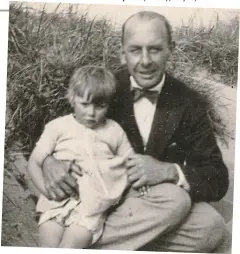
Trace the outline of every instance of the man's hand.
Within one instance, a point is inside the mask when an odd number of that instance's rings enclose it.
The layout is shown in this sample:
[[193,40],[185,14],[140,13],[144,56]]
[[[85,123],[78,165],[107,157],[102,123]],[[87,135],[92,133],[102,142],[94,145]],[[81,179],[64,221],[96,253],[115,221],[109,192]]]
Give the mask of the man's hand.
[[63,200],[63,199],[68,197],[72,194],[74,194],[78,195],[78,185],[76,179],[70,174],[70,170],[76,174],[81,176],[81,171],[77,165],[68,161],[61,161],[57,160],[52,156],[48,156],[45,160],[43,164],[43,174],[46,188],[48,193],[48,197],[53,200],[58,201]]
[[146,155],[136,154],[131,156],[130,156],[126,163],[126,164],[128,171],[128,179],[129,183],[131,183],[133,188],[137,189],[146,186],[156,185],[156,184],[164,182],[175,182],[175,184],[178,180],[178,174],[177,170],[173,164],[172,163],[164,162],[159,161],[150,156]]
[[141,187],[137,190],[139,191],[141,196],[145,195],[151,190],[149,186],[145,186],[145,185]]

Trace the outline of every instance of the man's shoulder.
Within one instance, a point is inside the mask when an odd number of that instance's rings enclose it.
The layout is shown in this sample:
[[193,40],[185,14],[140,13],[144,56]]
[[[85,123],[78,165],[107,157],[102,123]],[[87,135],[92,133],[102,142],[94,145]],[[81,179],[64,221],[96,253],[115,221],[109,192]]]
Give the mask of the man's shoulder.
[[171,88],[173,92],[177,97],[182,99],[185,103],[192,105],[206,105],[208,102],[208,98],[203,94],[198,91],[197,88],[195,89],[191,86],[180,80],[172,76],[168,75],[169,83],[172,87]]
[[200,93],[195,89],[194,89],[181,80],[167,74],[170,81],[169,81],[172,85],[174,90],[181,95],[185,95],[185,96],[190,98],[195,97],[200,97]]

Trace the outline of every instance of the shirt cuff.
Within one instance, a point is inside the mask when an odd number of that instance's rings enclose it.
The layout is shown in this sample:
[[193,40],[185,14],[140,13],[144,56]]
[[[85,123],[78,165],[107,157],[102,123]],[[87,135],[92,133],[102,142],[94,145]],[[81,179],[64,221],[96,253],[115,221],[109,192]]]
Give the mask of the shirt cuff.
[[177,185],[181,187],[187,191],[188,193],[190,190],[190,186],[187,180],[186,179],[185,175],[184,175],[182,170],[180,166],[178,164],[174,164],[176,168],[178,173],[179,179],[177,183]]

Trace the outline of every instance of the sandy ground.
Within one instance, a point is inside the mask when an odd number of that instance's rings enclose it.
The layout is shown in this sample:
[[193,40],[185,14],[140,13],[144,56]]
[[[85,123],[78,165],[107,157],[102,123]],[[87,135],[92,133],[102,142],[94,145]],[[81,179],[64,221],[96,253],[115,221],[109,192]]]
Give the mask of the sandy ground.
[[[20,154],[12,164],[12,168],[17,170],[5,171],[4,180],[3,210],[2,227],[2,246],[37,246],[37,227],[35,209],[35,205],[25,184],[27,176],[25,174],[26,163]],[[223,215],[231,230],[232,207],[233,197],[234,158],[235,145],[234,143],[236,114],[236,88],[234,88],[216,83],[212,84],[217,87],[218,93],[221,99],[221,104],[223,104],[227,107],[221,108],[221,114],[228,123],[228,127],[234,137],[228,139],[228,146],[223,146],[220,142],[219,144],[222,151],[224,160],[229,169],[230,181],[231,182],[229,190],[224,199],[220,202],[214,205]]]
[[4,175],[3,198],[2,235],[1,246],[20,246],[37,247],[37,226],[35,210],[35,205],[30,195],[30,192],[24,184],[25,182],[23,172],[26,171],[26,161],[22,160],[22,156],[17,156],[18,158],[12,163],[11,163],[13,171],[11,172],[5,170]]

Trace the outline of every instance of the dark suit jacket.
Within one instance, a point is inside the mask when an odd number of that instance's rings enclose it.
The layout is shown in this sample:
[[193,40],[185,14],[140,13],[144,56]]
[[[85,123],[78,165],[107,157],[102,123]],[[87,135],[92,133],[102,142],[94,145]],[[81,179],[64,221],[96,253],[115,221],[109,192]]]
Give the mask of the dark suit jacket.
[[216,201],[222,198],[225,194],[228,188],[228,171],[224,163],[208,118],[205,100],[195,91],[191,89],[184,84],[166,74],[166,79],[159,97],[148,143],[144,152],[142,139],[135,120],[133,105],[130,90],[130,75],[125,70],[116,75],[117,83],[117,92],[109,111],[109,116],[118,122],[126,132],[135,152],[150,155],[157,159],[162,161],[178,163],[181,167],[187,180],[191,187],[190,195],[193,201]]

